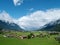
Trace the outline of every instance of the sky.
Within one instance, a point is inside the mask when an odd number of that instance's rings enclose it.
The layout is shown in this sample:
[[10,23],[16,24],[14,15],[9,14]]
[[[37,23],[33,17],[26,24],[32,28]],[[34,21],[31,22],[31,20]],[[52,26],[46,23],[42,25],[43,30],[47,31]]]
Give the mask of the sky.
[[0,0],[0,9],[1,11],[4,10],[10,14],[13,18],[18,18],[28,14],[35,11],[40,10],[45,10],[55,8],[60,8],[60,0],[19,0],[21,1],[19,6],[18,2],[15,2],[16,4],[15,3],[14,5],[14,0]]
[[[60,19],[60,0],[0,0],[0,19],[4,18],[3,17],[3,14],[5,18],[3,20],[5,19],[7,23],[7,21],[10,20],[10,22],[12,22],[11,19],[13,19],[15,23],[18,23],[16,24],[21,25],[19,26],[23,28],[24,29],[28,29],[26,30],[32,29],[36,29],[40,28],[46,24],[52,21],[54,21]],[[7,16],[8,14],[9,16]],[[7,18],[9,17],[9,19]],[[57,14],[58,14],[58,15],[57,16]],[[9,20],[7,20],[7,19],[8,19]]]

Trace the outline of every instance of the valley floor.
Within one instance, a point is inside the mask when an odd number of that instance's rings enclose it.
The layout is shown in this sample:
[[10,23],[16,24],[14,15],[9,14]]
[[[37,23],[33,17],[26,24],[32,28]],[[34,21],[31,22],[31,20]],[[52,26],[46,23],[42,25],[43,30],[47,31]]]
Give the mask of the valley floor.
[[60,45],[60,43],[57,43],[59,42],[55,40],[54,37],[58,35],[54,35],[50,36],[50,38],[45,37],[43,38],[39,38],[37,37],[29,39],[23,39],[17,38],[13,38],[3,37],[0,33],[0,45]]

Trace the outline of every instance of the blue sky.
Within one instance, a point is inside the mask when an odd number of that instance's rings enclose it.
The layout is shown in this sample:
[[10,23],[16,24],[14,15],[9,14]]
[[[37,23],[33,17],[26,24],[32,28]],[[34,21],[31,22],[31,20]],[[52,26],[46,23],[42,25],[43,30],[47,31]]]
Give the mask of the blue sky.
[[11,24],[13,22],[17,24],[22,28],[26,30],[28,30],[39,29],[43,27],[47,24],[51,22],[53,22],[59,19],[60,19],[60,0],[0,0],[0,20],[5,20],[5,22],[8,22],[8,20]]
[[[60,8],[60,0],[23,0],[23,3],[21,5],[15,6],[13,2],[13,0],[0,0],[0,9],[1,11],[4,10],[10,14],[13,18],[18,18],[30,13],[38,10],[43,10],[55,8]],[[31,9],[32,8],[34,9],[30,11],[29,9]]]

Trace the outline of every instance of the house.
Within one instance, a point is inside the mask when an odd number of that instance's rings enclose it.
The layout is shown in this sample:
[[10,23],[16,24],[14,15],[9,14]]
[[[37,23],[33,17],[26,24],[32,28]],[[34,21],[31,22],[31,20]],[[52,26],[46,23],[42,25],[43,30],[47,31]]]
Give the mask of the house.
[[22,39],[26,39],[28,37],[26,35],[25,35],[18,36]]

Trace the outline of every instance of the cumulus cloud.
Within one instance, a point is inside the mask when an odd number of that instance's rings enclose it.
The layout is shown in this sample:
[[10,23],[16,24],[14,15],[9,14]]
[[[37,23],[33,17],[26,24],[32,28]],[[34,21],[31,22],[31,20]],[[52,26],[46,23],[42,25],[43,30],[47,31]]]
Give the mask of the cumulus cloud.
[[0,20],[11,23],[16,23],[16,20],[11,17],[6,11],[2,11],[1,13],[0,11]]
[[13,2],[15,6],[20,5],[23,3],[23,0],[13,0]]
[[43,11],[39,10],[32,13],[28,15],[22,17],[18,19],[18,23],[21,27],[21,28],[29,30],[37,29],[41,28],[45,25],[51,22],[51,21],[55,21],[59,19],[60,19],[60,9],[48,9],[50,10]]

